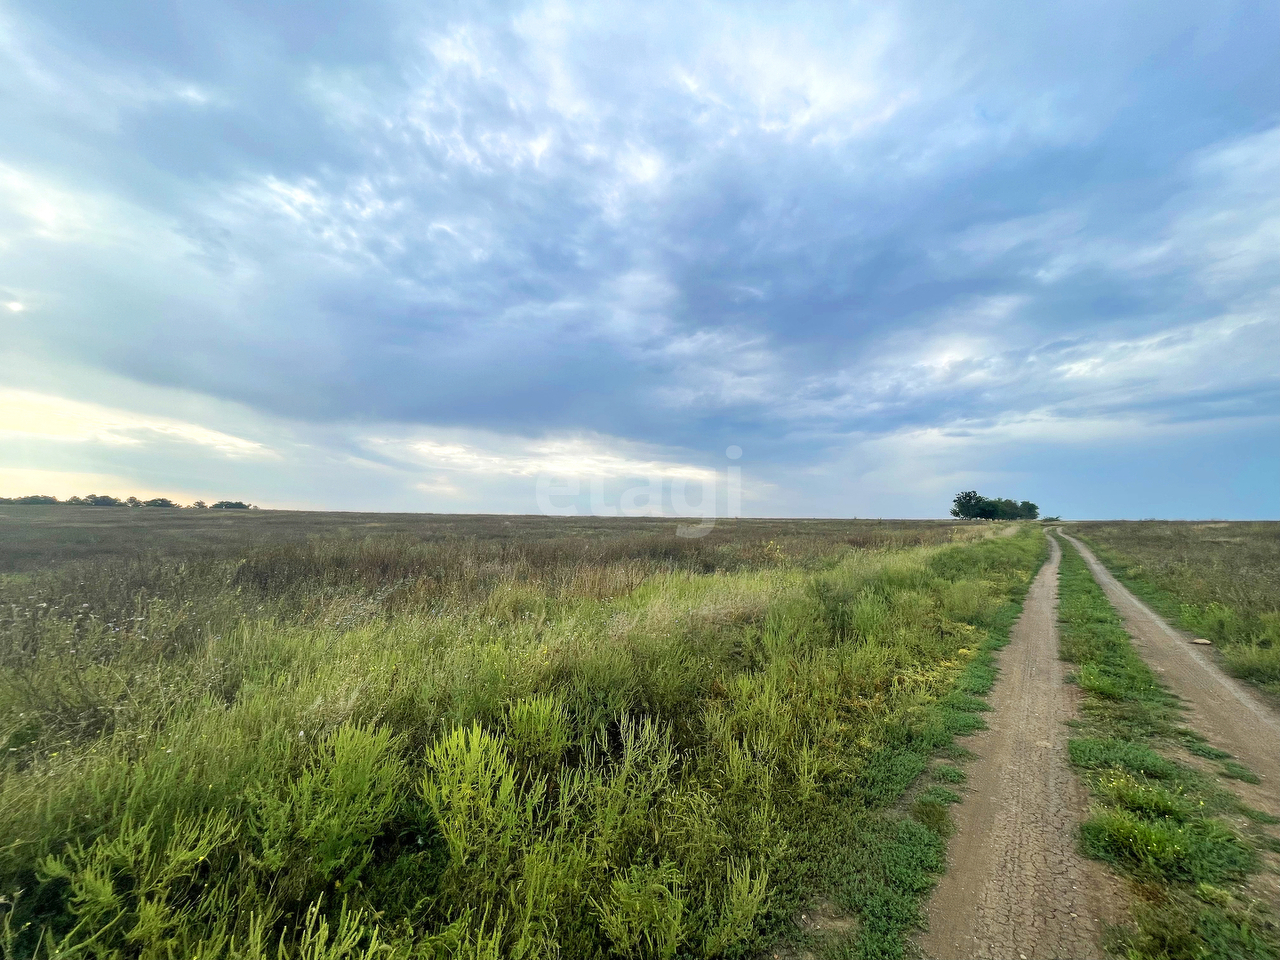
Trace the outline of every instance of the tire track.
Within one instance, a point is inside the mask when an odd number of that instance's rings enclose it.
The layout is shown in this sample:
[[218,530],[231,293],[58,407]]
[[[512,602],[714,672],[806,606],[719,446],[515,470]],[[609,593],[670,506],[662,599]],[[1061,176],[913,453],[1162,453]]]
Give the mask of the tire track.
[[1085,813],[1088,796],[1067,761],[1065,722],[1074,714],[1076,692],[1064,684],[1064,667],[1057,655],[1057,575],[1061,552],[1058,543],[1050,537],[1050,556],[1031,586],[1008,645],[1000,656],[1000,673],[991,697],[990,728],[975,735],[966,745],[979,756],[969,767],[968,794],[956,811],[957,831],[949,847],[949,868],[933,894],[928,909],[928,931],[917,940],[925,956],[942,960],[983,958],[1039,960],[1043,958],[1094,958],[1104,956],[1098,941],[1105,922],[1113,922],[1123,910],[1124,897],[1119,881],[1077,852],[1078,825]]

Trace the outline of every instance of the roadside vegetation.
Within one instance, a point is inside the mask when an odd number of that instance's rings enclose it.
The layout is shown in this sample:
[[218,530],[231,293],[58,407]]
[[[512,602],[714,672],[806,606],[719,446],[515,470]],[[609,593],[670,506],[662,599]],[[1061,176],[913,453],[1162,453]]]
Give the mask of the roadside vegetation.
[[1197,636],[1211,640],[1220,651],[1225,668],[1236,676],[1257,683],[1274,696],[1280,697],[1280,522],[1213,522],[1207,523],[1144,521],[1072,524],[1072,532],[1082,537],[1106,566],[1136,594],[1169,619]]
[[463,958],[733,957],[809,936],[793,920],[814,902],[840,913],[839,936],[812,944],[830,956],[896,958],[943,861],[955,766],[921,777],[956,734],[978,729],[994,661],[1045,547],[1035,526],[998,539],[972,527],[931,524],[728,525],[703,540],[680,540],[656,524],[613,522],[609,538],[582,537],[583,526],[547,520],[536,535],[488,534],[487,517],[480,536],[370,536],[263,542],[198,554],[186,538],[174,555],[117,555],[25,566],[0,578],[0,937],[5,957]]
[[1134,651],[1122,622],[1076,551],[1064,542],[1060,574],[1061,655],[1077,667],[1073,677],[1084,693],[1076,734],[1069,742],[1070,758],[1092,792],[1093,806],[1081,832],[1085,853],[1111,864],[1133,880],[1134,926],[1116,933],[1113,949],[1130,960],[1177,960],[1208,957],[1280,958],[1280,931],[1275,914],[1257,897],[1251,881],[1264,872],[1275,873],[1279,849],[1274,818],[1250,809],[1217,782],[1218,778],[1257,779],[1227,754],[1182,725],[1180,706]]

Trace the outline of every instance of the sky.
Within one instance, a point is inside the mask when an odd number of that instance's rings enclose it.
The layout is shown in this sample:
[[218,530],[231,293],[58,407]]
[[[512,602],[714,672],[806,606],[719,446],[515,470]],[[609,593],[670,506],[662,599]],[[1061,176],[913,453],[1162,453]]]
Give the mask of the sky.
[[0,495],[100,493],[239,500],[280,508],[456,512],[632,512],[844,517],[943,517],[960,489],[1029,500],[1061,517],[1280,518],[1280,3],[1270,2],[774,2],[512,3],[0,0]]

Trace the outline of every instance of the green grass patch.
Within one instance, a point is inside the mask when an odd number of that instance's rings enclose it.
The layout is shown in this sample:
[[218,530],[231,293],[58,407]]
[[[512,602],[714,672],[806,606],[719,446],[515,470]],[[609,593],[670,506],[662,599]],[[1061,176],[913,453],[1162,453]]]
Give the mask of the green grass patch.
[[1228,752],[1212,746],[1197,737],[1184,737],[1183,742],[1188,752],[1206,759],[1223,761],[1231,759],[1233,755]]
[[1088,855],[1119,865],[1140,879],[1164,882],[1203,882],[1218,883],[1228,880],[1241,880],[1257,866],[1257,855],[1228,828],[1216,820],[1197,818],[1184,821],[1152,813],[1151,808],[1136,810],[1120,807],[1105,807],[1091,816],[1082,826],[1083,846]]
[[955,784],[962,783],[968,778],[964,771],[950,764],[939,763],[934,767],[933,772],[934,779],[942,783],[950,783]]
[[1183,790],[1153,781],[1140,774],[1136,776],[1121,770],[1112,769],[1094,778],[1091,782],[1095,792],[1115,806],[1154,820],[1174,820],[1180,823],[1189,820],[1197,811],[1194,800],[1188,799]]
[[1220,766],[1225,777],[1257,785],[1261,782],[1260,778],[1245,766],[1236,761],[1229,759],[1223,759]]
[[1258,853],[1269,841],[1260,824],[1243,833],[1233,828],[1223,814],[1256,814],[1203,774],[1169,757],[1165,751],[1179,744],[1196,755],[1215,761],[1227,776],[1233,768],[1252,776],[1226,754],[1183,726],[1179,706],[1134,651],[1122,623],[1076,551],[1064,543],[1060,574],[1061,654],[1078,667],[1073,677],[1085,693],[1076,735],[1069,742],[1069,757],[1091,789],[1095,805],[1081,829],[1082,846],[1087,855],[1107,862],[1133,878],[1138,896],[1131,927],[1115,932],[1114,952],[1131,960],[1218,956],[1280,958],[1280,938],[1272,916],[1258,910],[1242,885],[1261,866]]
[[919,799],[945,804],[953,804],[961,802],[961,797],[953,791],[939,785],[935,784],[922,791],[919,795]]
[[1115,737],[1083,737],[1069,740],[1069,755],[1072,763],[1079,767],[1092,770],[1104,770],[1110,768],[1117,768],[1137,775],[1159,779],[1174,779],[1178,774],[1180,769],[1177,764],[1161,755],[1145,744]]

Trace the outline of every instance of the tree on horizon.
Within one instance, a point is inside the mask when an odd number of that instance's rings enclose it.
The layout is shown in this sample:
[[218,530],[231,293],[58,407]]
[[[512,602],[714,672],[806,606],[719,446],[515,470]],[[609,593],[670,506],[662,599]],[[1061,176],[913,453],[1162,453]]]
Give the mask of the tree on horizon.
[[954,517],[962,519],[991,519],[995,520],[1034,519],[1039,518],[1039,506],[1028,500],[1018,502],[1008,498],[1000,499],[987,498],[972,490],[959,493],[954,499],[950,513]]

